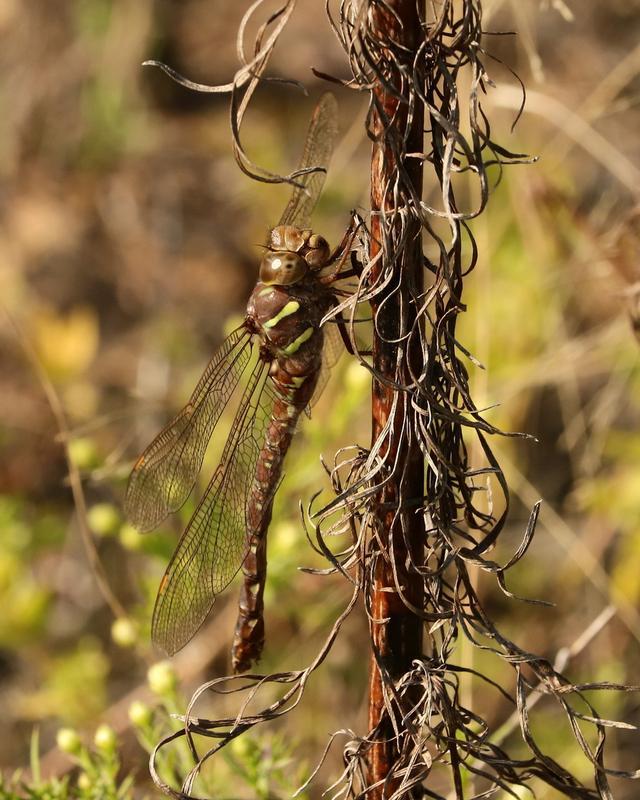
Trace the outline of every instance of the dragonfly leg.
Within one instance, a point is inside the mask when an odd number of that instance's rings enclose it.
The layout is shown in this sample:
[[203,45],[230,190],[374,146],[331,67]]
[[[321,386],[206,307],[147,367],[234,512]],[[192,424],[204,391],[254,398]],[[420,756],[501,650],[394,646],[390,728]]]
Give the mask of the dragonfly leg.
[[330,285],[337,280],[345,277],[349,277],[357,273],[350,271],[343,274],[342,269],[347,258],[351,252],[351,248],[356,235],[363,221],[357,213],[353,211],[350,223],[341,241],[333,252],[324,266],[329,266],[336,263],[336,267],[329,273],[319,278],[320,283],[326,285]]
[[337,326],[346,350],[351,356],[364,357],[373,355],[371,350],[355,350],[349,334],[347,323],[340,311],[335,316],[335,322]]
[[346,322],[340,311],[335,318],[337,326],[346,349],[349,354],[353,356],[355,353],[349,334]]
[[363,223],[362,219],[355,210],[351,212],[351,218],[349,224],[341,241],[330,256],[327,263],[330,264],[334,263],[337,259],[341,258],[345,252],[349,250],[358,230]]
[[363,269],[362,265],[358,259],[356,251],[351,251],[351,268],[345,271],[341,271],[338,277],[341,279],[353,277],[360,277]]

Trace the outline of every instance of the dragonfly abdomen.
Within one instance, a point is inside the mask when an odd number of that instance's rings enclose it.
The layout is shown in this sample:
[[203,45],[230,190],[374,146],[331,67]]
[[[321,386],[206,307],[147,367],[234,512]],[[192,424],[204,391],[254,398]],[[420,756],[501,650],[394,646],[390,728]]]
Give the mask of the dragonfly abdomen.
[[246,507],[248,550],[242,569],[244,578],[240,594],[239,611],[232,651],[233,668],[236,673],[245,671],[260,658],[264,642],[264,591],[267,569],[266,545],[267,533],[271,518],[273,500],[281,479],[284,459],[288,450],[300,415],[308,403],[317,382],[318,368],[303,376],[305,380],[297,380],[283,368],[288,364],[275,361],[270,378],[276,397],[271,416],[266,425],[264,442],[257,460],[256,471]]

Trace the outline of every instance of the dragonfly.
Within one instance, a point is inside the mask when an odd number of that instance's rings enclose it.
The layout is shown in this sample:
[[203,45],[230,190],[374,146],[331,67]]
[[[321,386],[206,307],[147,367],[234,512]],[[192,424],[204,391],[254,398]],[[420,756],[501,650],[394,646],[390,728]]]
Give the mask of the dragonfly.
[[140,455],[129,478],[125,502],[127,517],[141,531],[150,530],[183,505],[194,488],[209,442],[232,395],[242,394],[218,465],[179,542],[159,586],[152,619],[153,642],[171,656],[193,637],[209,615],[215,600],[242,569],[243,579],[232,649],[233,672],[247,671],[261,656],[265,635],[263,598],[267,567],[266,542],[274,498],[283,475],[283,462],[302,412],[311,408],[326,380],[331,360],[335,360],[337,327],[348,349],[348,337],[338,314],[338,325],[321,325],[324,317],[338,302],[335,281],[354,273],[343,269],[353,236],[348,232],[333,253],[326,239],[308,226],[322,188],[337,133],[337,103],[331,92],[321,98],[313,113],[292,194],[278,224],[270,231],[257,282],[249,298],[243,323],[228,336],[208,365],[186,405]]

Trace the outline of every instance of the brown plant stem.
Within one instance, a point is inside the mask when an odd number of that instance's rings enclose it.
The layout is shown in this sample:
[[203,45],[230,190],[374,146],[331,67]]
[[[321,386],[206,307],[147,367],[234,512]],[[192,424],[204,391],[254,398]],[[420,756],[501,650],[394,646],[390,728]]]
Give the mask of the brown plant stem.
[[[406,501],[423,497],[424,470],[421,452],[406,423],[411,415],[410,394],[393,389],[392,383],[408,384],[407,358],[419,373],[421,353],[416,325],[417,301],[423,286],[423,262],[420,223],[412,213],[402,238],[399,234],[400,224],[396,208],[399,196],[422,197],[422,161],[405,155],[423,151],[423,119],[421,103],[409,122],[409,83],[401,77],[411,74],[413,58],[423,34],[415,0],[392,0],[376,8],[370,17],[371,33],[383,46],[385,41],[393,44],[393,54],[389,53],[389,74],[385,76],[395,92],[385,88],[380,81],[373,89],[372,132],[374,136],[371,167],[371,236],[370,261],[374,261],[372,284],[379,280],[383,271],[388,271],[390,258],[397,259],[393,268],[394,279],[389,285],[390,292],[377,295],[371,304],[376,325],[373,348],[373,372],[388,379],[389,384],[374,379],[372,390],[372,442],[383,442],[379,454],[389,468],[389,478],[378,496],[371,547],[373,577],[370,601],[372,649],[369,685],[369,730],[376,733],[369,753],[368,798],[372,800],[391,797],[401,781],[392,771],[399,754],[394,739],[394,728],[404,723],[389,702],[392,685],[411,669],[412,660],[422,656],[422,620],[404,601],[421,610],[423,602],[423,580],[411,565],[422,564],[424,531],[422,516],[406,507]],[[411,186],[399,186],[400,171]],[[402,341],[412,330],[414,335]]]

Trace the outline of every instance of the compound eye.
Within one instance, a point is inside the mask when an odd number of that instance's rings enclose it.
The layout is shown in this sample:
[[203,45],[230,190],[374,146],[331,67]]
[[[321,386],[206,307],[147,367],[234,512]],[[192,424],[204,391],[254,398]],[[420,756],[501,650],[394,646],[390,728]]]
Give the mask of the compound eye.
[[329,245],[325,238],[318,234],[314,234],[310,236],[307,244],[309,249],[305,256],[306,260],[310,267],[317,268],[322,266],[328,261],[330,254],[330,250]]
[[308,266],[302,258],[295,253],[283,251],[276,251],[274,252],[269,252],[263,257],[260,268],[260,281],[265,284],[282,285],[290,285],[295,283],[304,278],[308,270]]

